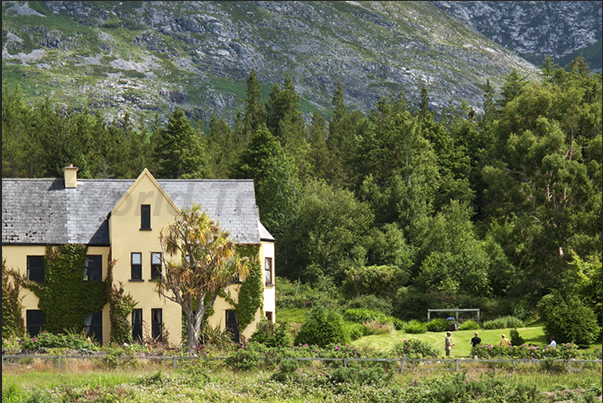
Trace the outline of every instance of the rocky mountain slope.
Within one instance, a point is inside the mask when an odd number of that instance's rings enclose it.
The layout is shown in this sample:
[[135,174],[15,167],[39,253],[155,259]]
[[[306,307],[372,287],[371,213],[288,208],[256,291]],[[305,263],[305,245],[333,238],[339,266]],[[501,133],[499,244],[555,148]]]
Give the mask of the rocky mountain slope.
[[479,33],[508,48],[537,65],[541,64],[547,54],[563,67],[576,57],[581,55],[586,58],[593,69],[601,70],[602,44],[602,1],[429,1],[434,5],[458,18]]
[[192,119],[207,120],[213,112],[232,121],[245,96],[245,79],[254,67],[267,97],[274,83],[282,83],[287,72],[291,75],[305,112],[318,111],[329,116],[331,98],[340,78],[348,106],[368,110],[380,97],[401,92],[411,104],[417,105],[421,86],[427,86],[433,108],[439,108],[464,99],[477,110],[481,110],[484,87],[488,78],[496,86],[501,84],[503,75],[515,68],[525,75],[537,78],[537,68],[500,45],[475,32],[452,16],[427,2],[275,2],[271,1],[237,2],[192,1],[178,2],[105,1],[99,2],[53,1],[29,2],[2,1],[2,83],[19,84],[26,100],[31,101],[45,97],[74,108],[103,108],[108,117],[122,116],[125,111],[151,119],[156,112],[163,120],[176,105],[181,105]]

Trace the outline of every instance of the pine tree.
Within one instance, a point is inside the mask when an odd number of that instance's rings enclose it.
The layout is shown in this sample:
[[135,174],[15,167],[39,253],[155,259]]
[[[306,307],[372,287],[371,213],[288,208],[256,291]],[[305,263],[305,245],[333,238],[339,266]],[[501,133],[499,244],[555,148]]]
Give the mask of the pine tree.
[[262,124],[266,124],[266,110],[261,91],[261,85],[257,78],[255,70],[253,67],[247,79],[247,98],[245,103],[245,107],[243,133],[243,140],[246,144],[253,134]]
[[167,130],[162,130],[155,132],[159,135],[154,152],[158,167],[155,177],[175,179],[187,177],[203,177],[206,173],[206,169],[204,165],[204,151],[199,136],[191,126],[182,109],[178,106],[170,117],[168,123]]

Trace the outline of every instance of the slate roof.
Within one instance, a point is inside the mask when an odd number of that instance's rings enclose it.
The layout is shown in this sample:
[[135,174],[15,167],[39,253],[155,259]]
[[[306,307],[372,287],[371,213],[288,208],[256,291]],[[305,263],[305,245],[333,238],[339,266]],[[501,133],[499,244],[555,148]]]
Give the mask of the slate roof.
[[[52,244],[81,243],[91,245],[109,245],[108,214],[134,182],[134,180],[90,179],[78,179],[77,189],[65,189],[63,178],[51,179],[2,179],[2,244]],[[194,203],[199,205],[240,243],[260,243],[260,239],[265,240],[273,239],[259,221],[259,212],[255,202],[253,180],[161,180],[156,180],[178,207],[187,208]]]

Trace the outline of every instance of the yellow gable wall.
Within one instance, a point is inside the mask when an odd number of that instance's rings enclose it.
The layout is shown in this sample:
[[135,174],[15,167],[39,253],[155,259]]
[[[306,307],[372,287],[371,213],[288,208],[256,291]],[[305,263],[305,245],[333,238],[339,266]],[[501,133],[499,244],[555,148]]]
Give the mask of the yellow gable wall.
[[[2,258],[6,260],[6,267],[16,269],[27,279],[27,256],[44,256],[46,247],[42,245],[2,245]],[[39,299],[31,290],[21,288],[20,294],[23,298],[22,303],[23,308],[22,315],[25,324],[27,325],[26,320],[26,310],[38,310],[38,305]],[[109,253],[109,247],[89,247],[87,255],[102,255],[102,279],[104,280],[107,275],[107,264]],[[103,341],[108,342],[110,338],[109,304],[106,304],[103,309],[102,322],[103,320]],[[84,269],[82,266],[82,274]]]
[[[109,226],[112,257],[116,262],[113,270],[114,284],[123,283],[125,292],[130,293],[137,304],[136,309],[142,309],[143,319],[143,331],[144,337],[151,336],[151,309],[162,309],[163,323],[169,333],[169,343],[179,345],[181,341],[181,307],[177,304],[160,297],[155,290],[155,285],[151,278],[151,252],[161,252],[159,237],[161,229],[174,222],[177,212],[176,208],[149,173],[145,170],[113,210],[109,220]],[[142,280],[131,280],[131,255],[134,251],[142,254]],[[141,205],[150,204],[151,214],[151,230],[141,230]]]

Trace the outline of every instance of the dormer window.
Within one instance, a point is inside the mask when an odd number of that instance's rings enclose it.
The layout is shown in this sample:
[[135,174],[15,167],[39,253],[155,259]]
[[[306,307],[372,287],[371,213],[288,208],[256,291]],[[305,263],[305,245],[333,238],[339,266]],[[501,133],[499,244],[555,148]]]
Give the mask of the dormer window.
[[151,206],[149,205],[141,205],[141,226],[140,230],[151,230]]

